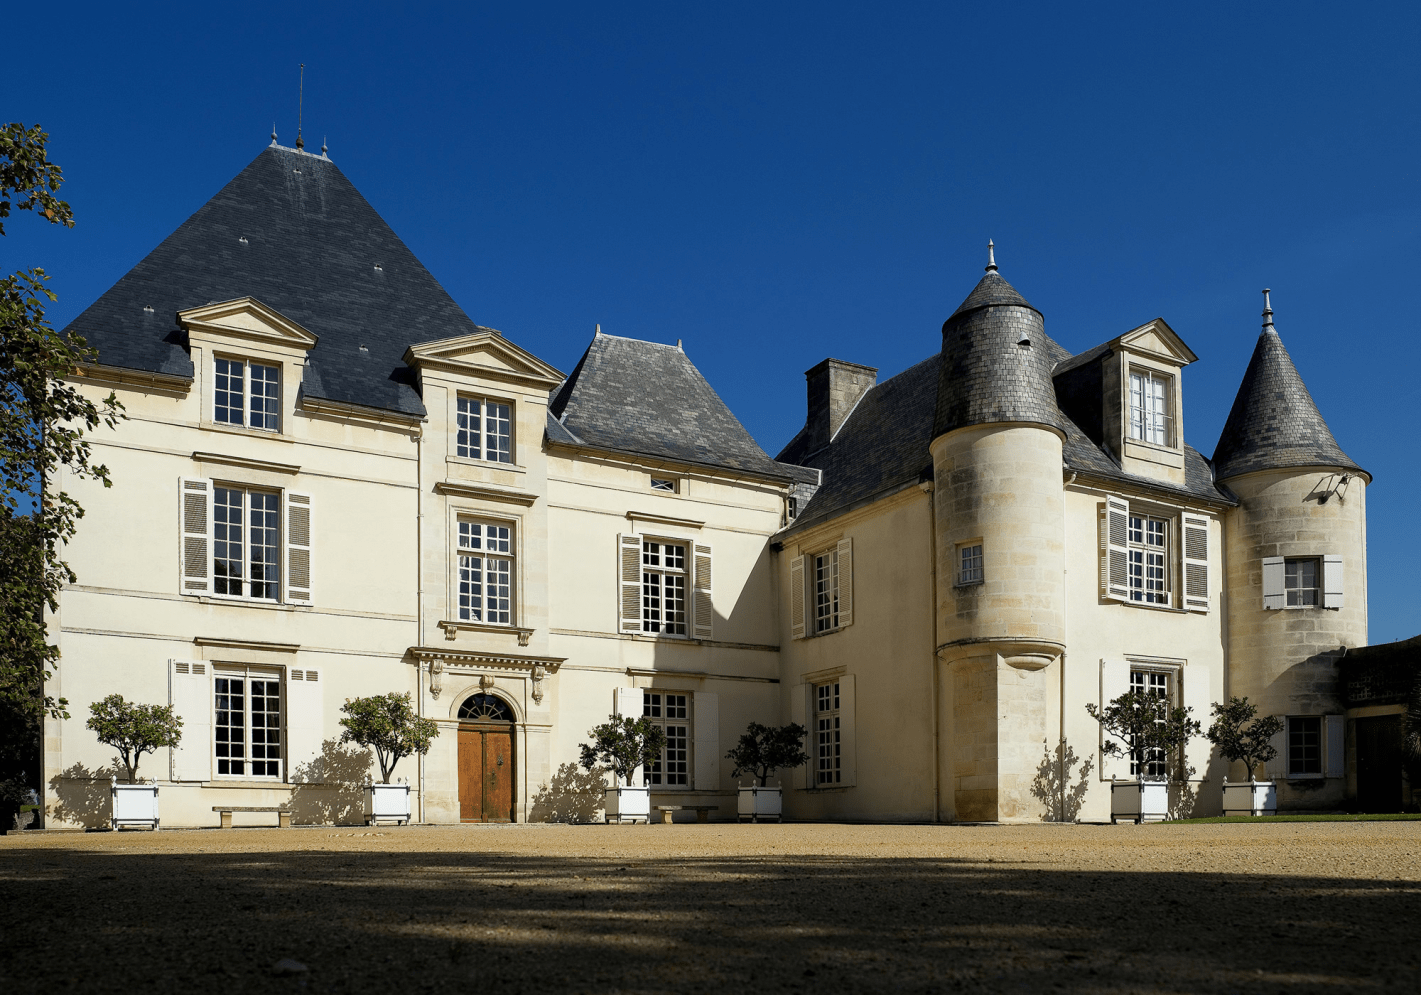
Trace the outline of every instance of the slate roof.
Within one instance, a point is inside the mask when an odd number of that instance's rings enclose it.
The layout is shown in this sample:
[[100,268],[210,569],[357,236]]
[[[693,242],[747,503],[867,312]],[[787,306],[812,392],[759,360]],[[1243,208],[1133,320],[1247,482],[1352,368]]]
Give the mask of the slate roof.
[[1219,480],[1259,470],[1309,466],[1327,466],[1364,472],[1340,448],[1312,398],[1273,325],[1270,310],[1213,456]]
[[598,333],[567,380],[551,395],[550,416],[558,422],[557,435],[550,426],[549,439],[559,441],[561,432],[588,446],[639,455],[750,472],[776,479],[800,479],[804,474],[774,462],[751,437],[680,347]]
[[84,334],[104,365],[190,376],[194,372],[174,316],[180,310],[250,295],[320,337],[310,354],[302,394],[416,415],[425,413],[411,371],[401,359],[409,344],[474,333],[480,330],[334,164],[325,158],[273,145],[263,150],[250,164],[67,327]]
[[[1005,422],[1039,423],[1064,429],[1064,421],[1056,401],[1050,371],[1068,353],[1045,335],[1042,313],[1030,306],[992,266],[942,328],[943,344],[935,418],[935,436],[966,426]],[[1030,345],[1018,344],[1024,337]]]

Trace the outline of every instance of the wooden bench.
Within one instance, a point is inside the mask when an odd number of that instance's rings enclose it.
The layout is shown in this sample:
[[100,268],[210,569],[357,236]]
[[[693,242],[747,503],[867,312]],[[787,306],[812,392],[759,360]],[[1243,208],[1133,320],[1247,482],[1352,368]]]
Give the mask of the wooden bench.
[[708,812],[718,810],[720,806],[714,805],[658,805],[657,810],[661,812],[663,824],[671,824],[673,820],[673,814],[677,811],[696,811],[698,823],[708,823]]
[[278,813],[279,828],[291,828],[291,809],[279,806],[213,806],[212,810],[221,814],[221,828],[226,829],[232,828],[232,813],[236,812],[253,813]]

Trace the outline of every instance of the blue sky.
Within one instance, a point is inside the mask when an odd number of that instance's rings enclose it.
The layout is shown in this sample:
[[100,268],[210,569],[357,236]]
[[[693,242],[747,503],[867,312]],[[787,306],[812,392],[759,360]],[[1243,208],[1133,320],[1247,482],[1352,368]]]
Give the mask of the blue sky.
[[45,265],[61,298],[52,315],[61,324],[86,306],[262,150],[274,122],[283,145],[296,139],[298,62],[307,63],[304,135],[313,150],[328,136],[332,157],[471,316],[568,371],[599,321],[607,332],[668,342],[678,339],[759,442],[773,455],[804,421],[803,371],[829,355],[895,373],[939,349],[941,323],[981,276],[986,239],[995,239],[1003,274],[1045,315],[1048,334],[1077,352],[1162,315],[1202,359],[1186,371],[1185,433],[1190,444],[1211,454],[1259,330],[1260,288],[1271,286],[1279,331],[1342,447],[1377,479],[1369,491],[1371,641],[1416,635],[1421,626],[1409,589],[1421,558],[1415,413],[1421,405],[1421,349],[1415,323],[1418,264],[1418,6],[1290,4],[1146,5],[976,4],[458,5],[75,5],[43,42],[12,47],[5,88],[5,119],[45,125],[79,224],[68,232],[17,217],[0,245],[0,268]]

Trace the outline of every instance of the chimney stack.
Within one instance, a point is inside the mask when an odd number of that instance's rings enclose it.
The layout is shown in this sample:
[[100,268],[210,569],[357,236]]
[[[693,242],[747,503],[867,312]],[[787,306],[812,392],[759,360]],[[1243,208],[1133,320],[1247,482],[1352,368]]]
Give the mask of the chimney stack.
[[807,444],[805,452],[810,453],[827,446],[862,396],[876,384],[877,368],[828,358],[806,372],[807,388]]

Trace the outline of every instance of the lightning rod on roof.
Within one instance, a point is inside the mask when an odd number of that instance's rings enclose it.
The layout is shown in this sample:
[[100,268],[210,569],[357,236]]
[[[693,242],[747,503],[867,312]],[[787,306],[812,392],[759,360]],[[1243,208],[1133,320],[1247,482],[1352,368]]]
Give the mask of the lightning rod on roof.
[[298,151],[303,150],[304,146],[302,135],[302,123],[304,96],[304,62],[300,66],[300,77],[298,95],[298,135],[295,146]]
[[1273,327],[1273,322],[1272,317],[1273,313],[1270,302],[1269,296],[1271,292],[1270,289],[1265,288],[1262,292],[1265,298],[1265,307],[1262,313],[1264,320],[1264,328]]
[[987,273],[997,271],[998,268],[994,258],[994,244],[990,238],[988,247],[989,251],[989,262],[986,268]]

